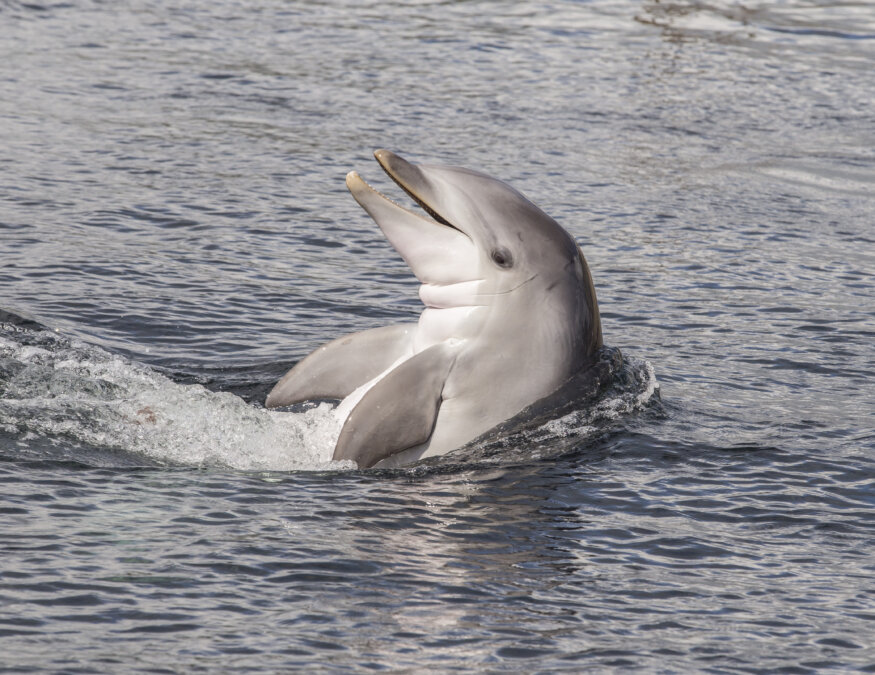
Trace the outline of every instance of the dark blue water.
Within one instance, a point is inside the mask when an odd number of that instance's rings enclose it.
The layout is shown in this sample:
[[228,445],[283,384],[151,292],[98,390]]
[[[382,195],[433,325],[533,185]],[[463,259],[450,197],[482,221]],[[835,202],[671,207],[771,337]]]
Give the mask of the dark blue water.
[[[11,672],[502,671],[786,673],[875,671],[875,74],[875,13],[868,2],[605,2],[252,3],[1,3],[0,11],[0,672]],[[540,426],[396,472],[361,472],[329,462],[333,419],[326,404],[289,414],[263,410],[260,403],[277,378],[315,346],[347,332],[415,319],[420,307],[412,274],[343,187],[351,168],[401,200],[369,155],[382,146],[420,162],[445,162],[484,171],[513,183],[573,233],[585,251],[598,291],[606,344],[622,349],[627,364],[601,399]]]

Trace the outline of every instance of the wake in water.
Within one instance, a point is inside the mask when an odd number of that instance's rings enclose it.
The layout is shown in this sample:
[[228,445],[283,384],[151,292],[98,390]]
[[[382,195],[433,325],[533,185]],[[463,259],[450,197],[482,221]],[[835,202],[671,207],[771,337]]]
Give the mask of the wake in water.
[[353,468],[352,462],[331,462],[332,449],[340,430],[330,405],[326,403],[299,413],[274,412],[253,406],[231,393],[210,391],[199,385],[181,385],[145,366],[138,365],[98,347],[71,340],[45,330],[34,331],[10,324],[0,324],[0,430],[24,444],[36,438],[52,440],[56,444],[73,444],[140,455],[157,463],[193,466],[220,466],[249,471],[319,470]]
[[[138,456],[158,464],[223,467],[247,471],[343,470],[356,468],[353,462],[335,462],[331,459],[342,421],[328,402],[297,412],[267,410],[251,405],[232,393],[210,391],[200,385],[180,384],[151,369],[92,345],[72,340],[6,314],[7,322],[0,322],[0,433],[10,440],[0,439],[5,452],[32,446],[38,440],[56,447],[77,447],[120,458]],[[594,405],[520,430],[512,428],[498,440],[474,445],[495,449],[512,444],[518,453],[571,437],[579,439],[595,431],[597,420],[613,419],[645,407],[659,388],[651,367],[645,362],[627,362],[611,374],[612,384]]]

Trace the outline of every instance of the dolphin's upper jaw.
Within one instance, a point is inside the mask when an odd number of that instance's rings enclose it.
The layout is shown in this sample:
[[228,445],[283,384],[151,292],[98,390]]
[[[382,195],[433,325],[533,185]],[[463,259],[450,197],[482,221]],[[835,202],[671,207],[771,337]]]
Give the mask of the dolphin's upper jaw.
[[421,171],[414,165],[408,162],[399,156],[385,149],[381,149],[374,152],[374,156],[387,175],[400,187],[437,223],[452,228],[469,236],[464,230],[440,214],[435,205],[429,204],[419,191],[417,191],[415,183],[424,181]]

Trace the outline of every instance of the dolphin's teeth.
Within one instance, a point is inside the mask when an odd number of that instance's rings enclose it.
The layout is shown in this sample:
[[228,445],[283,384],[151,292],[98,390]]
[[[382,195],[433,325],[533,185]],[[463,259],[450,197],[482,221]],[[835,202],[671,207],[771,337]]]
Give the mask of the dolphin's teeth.
[[410,211],[410,209],[400,204],[396,201],[382,192],[373,187],[371,184],[364,180],[358,172],[352,170],[347,176],[347,182],[351,178],[359,181],[365,185],[370,190],[385,200],[404,210]]
[[[347,184],[349,185],[350,180],[358,181],[363,184],[366,188],[384,200],[405,211],[419,217],[423,217],[421,214],[398,202],[375,188],[361,177],[356,171],[350,171],[347,176]],[[457,230],[459,230],[438,216],[430,209],[425,206],[420,202],[420,204],[434,222],[448,226]]]
[[[391,154],[384,150],[379,150],[375,152],[375,156],[387,175],[436,222],[465,234],[463,230],[451,223],[428,204],[403,182],[388,168],[383,159],[387,154]],[[402,208],[406,208],[366,183],[366,185],[392,203]]]

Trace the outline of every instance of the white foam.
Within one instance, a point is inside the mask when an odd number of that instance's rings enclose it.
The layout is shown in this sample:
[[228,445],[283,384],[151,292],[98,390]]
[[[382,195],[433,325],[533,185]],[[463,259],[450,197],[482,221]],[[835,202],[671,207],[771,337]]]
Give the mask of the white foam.
[[219,466],[248,471],[321,470],[355,468],[352,462],[332,462],[331,457],[340,428],[331,406],[326,403],[302,412],[276,412],[253,406],[231,393],[212,392],[201,386],[179,384],[144,366],[138,365],[93,346],[59,341],[49,348],[25,346],[6,340],[0,343],[0,356],[22,365],[8,381],[0,397],[0,427],[20,435],[31,434],[52,438],[67,438],[103,449],[138,453],[158,462],[197,466]]
[[607,397],[591,410],[592,421],[599,419],[614,420],[624,415],[644,409],[653,396],[660,389],[652,364],[648,361],[632,358],[627,361],[628,370],[635,379],[635,383],[631,386],[618,392],[613,396]]

